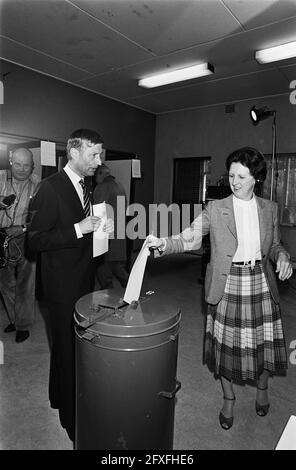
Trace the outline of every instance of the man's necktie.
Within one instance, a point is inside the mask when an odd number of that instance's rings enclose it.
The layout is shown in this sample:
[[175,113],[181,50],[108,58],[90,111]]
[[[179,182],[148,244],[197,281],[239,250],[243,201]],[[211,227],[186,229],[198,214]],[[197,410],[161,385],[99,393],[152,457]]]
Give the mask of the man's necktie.
[[90,199],[88,190],[86,185],[84,181],[81,179],[79,182],[82,187],[83,191],[83,204],[84,208],[85,216],[90,216]]

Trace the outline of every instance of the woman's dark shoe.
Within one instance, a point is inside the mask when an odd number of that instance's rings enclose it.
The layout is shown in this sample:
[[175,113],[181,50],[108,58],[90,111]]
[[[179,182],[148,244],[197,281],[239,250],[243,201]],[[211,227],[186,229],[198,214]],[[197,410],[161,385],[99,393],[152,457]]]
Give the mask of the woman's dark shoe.
[[[270,406],[270,404],[268,403],[264,405],[260,405],[256,400],[255,404],[256,412],[258,416],[262,417],[266,416],[269,410]],[[264,391],[268,389],[267,385],[265,388],[263,388],[257,387],[258,390]]]
[[16,342],[19,343],[24,342],[30,335],[29,331],[27,330],[20,330],[16,331]]
[[[219,421],[221,426],[224,430],[228,430],[232,427],[234,418],[233,417],[225,417],[221,410],[219,417]],[[228,398],[224,396],[224,400],[235,401],[236,398]]]

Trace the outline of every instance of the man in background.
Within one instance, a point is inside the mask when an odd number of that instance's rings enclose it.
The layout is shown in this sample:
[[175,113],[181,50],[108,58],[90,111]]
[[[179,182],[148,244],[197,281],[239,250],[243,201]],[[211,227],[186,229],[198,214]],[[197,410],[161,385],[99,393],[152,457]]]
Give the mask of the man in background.
[[[97,167],[101,165],[102,139],[97,132],[87,129],[80,129],[73,132],[67,142],[67,152],[68,162],[64,168],[41,182],[40,187],[31,204],[32,219],[27,233],[31,249],[41,253],[41,271],[43,295],[48,307],[51,338],[51,353],[49,387],[49,396],[51,407],[58,409],[61,424],[66,430],[70,439],[74,442],[75,434],[75,375],[74,328],[73,315],[76,301],[82,296],[92,291],[94,282],[93,243],[93,232],[101,226],[101,219],[92,215],[92,207],[85,178],[94,176]],[[110,234],[113,230],[113,222],[108,219],[104,230]]]
[[10,169],[0,171],[0,227],[8,238],[8,247],[5,257],[5,262],[0,270],[0,289],[10,323],[4,330],[5,334],[16,331],[16,342],[24,342],[29,336],[29,328],[34,321],[35,309],[35,282],[36,264],[34,258],[28,252],[26,244],[26,234],[28,219],[28,209],[30,200],[39,182],[39,177],[33,173],[34,165],[32,152],[25,148],[18,148],[12,152],[9,161]]
[[[121,197],[125,198],[125,203],[124,207],[126,207],[126,194],[122,185],[110,174],[110,170],[108,166],[104,164],[98,168],[95,175],[96,185],[94,191],[94,203],[101,203],[105,201],[105,203],[112,207],[114,216],[114,238],[109,240],[109,248],[108,252],[98,258],[96,264],[96,276],[100,284],[101,289],[106,289],[113,288],[113,274],[118,280],[122,287],[126,287],[129,275],[124,266],[126,259],[126,239],[117,239],[117,226],[118,216],[117,211],[118,201],[117,197]],[[125,233],[125,219],[124,222],[124,230],[121,232]]]

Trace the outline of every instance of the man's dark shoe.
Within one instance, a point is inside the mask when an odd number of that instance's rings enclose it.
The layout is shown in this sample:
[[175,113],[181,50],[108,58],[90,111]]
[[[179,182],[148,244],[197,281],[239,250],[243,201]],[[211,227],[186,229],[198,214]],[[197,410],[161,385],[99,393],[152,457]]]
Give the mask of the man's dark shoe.
[[14,324],[12,323],[10,323],[4,330],[5,333],[8,333],[16,331],[16,328]]
[[23,342],[24,341],[28,338],[30,334],[28,330],[20,330],[22,331],[17,331],[16,334],[16,342],[19,343]]

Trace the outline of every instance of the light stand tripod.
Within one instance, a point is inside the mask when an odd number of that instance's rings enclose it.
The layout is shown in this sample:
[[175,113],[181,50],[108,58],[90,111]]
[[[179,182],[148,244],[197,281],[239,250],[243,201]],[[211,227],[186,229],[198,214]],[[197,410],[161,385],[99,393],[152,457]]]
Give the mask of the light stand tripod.
[[276,152],[276,111],[273,111],[273,115],[272,134],[272,153],[271,172],[271,179],[270,194],[270,198],[271,202],[273,200],[274,186],[274,168],[276,156],[275,154]]

